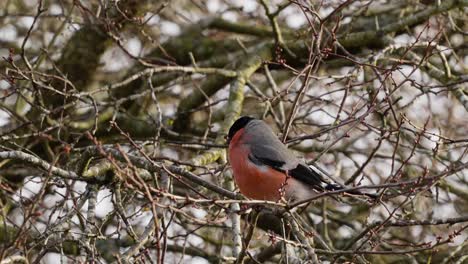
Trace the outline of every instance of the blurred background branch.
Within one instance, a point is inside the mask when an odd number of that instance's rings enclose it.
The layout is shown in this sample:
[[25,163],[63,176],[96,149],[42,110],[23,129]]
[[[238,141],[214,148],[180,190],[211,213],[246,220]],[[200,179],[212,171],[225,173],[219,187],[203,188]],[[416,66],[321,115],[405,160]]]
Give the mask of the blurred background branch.
[[[175,1],[44,1],[0,1],[0,258],[3,262],[45,263],[62,261],[165,263],[300,263],[304,261],[339,263],[461,263],[467,259],[468,158],[467,23],[468,2],[464,0],[346,1],[245,0]],[[232,123],[242,114],[264,119],[296,153],[351,190],[369,188],[381,194],[377,201],[370,202],[358,197],[346,197],[339,191],[319,195],[307,203],[289,204],[247,200],[236,190],[225,153],[225,138]]]

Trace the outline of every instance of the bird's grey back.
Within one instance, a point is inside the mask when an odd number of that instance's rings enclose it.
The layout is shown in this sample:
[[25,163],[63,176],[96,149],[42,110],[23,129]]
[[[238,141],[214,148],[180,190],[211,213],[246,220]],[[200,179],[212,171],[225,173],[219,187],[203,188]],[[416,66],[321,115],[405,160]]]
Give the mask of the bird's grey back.
[[260,120],[253,120],[249,122],[245,128],[245,133],[247,134],[246,141],[249,144],[252,154],[259,158],[263,158],[275,161],[280,161],[285,163],[283,168],[287,170],[295,168],[299,162],[299,161],[294,155],[278,138],[271,129],[264,121]]

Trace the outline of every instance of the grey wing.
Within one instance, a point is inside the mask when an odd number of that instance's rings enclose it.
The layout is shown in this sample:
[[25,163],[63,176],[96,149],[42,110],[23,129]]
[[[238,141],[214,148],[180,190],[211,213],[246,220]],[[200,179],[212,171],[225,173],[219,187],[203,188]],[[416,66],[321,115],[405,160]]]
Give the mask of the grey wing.
[[294,157],[287,149],[279,150],[275,146],[256,145],[251,147],[251,153],[249,157],[251,161],[259,165],[267,165],[277,170],[282,171],[288,171],[293,169],[297,167],[300,161]]
[[278,138],[267,124],[260,120],[256,120],[248,124],[248,128],[250,135],[256,135],[252,138],[248,139],[251,153],[257,160],[265,163],[265,165],[274,165],[273,167],[284,171],[294,169],[299,164],[299,160],[291,152]]

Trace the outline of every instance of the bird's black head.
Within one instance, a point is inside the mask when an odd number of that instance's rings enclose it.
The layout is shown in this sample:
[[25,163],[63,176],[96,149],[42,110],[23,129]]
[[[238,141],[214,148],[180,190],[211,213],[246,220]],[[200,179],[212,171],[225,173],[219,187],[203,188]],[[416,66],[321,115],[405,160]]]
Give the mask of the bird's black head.
[[242,116],[234,122],[232,126],[230,127],[228,135],[227,142],[229,144],[232,138],[235,134],[238,131],[246,126],[250,121],[254,120],[254,118],[247,116]]

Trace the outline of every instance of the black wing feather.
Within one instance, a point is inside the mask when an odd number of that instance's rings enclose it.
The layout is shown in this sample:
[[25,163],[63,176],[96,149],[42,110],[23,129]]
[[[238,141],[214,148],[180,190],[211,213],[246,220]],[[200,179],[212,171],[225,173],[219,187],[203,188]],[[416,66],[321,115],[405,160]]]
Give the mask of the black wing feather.
[[250,161],[257,165],[262,166],[266,165],[276,170],[281,172],[285,172],[285,170],[281,168],[285,163],[286,162],[276,160],[268,159],[269,158],[258,157],[252,154],[251,154],[248,156]]
[[[310,186],[316,190],[321,191],[333,191],[340,190],[344,189],[344,187],[334,183],[329,183],[324,180],[322,176],[310,167],[303,164],[299,164],[296,168],[288,171],[288,174],[298,180]],[[364,195],[369,197],[375,200],[378,196],[374,194],[364,193],[357,191],[347,191],[346,193],[354,195]]]
[[283,167],[286,163],[282,161],[274,160],[262,157],[258,157],[252,154],[249,155],[249,160],[255,164],[261,166],[268,166],[278,171],[287,173],[289,176],[294,178],[305,184],[306,184],[317,190],[321,191],[328,190],[330,185],[324,180],[322,176],[311,168],[303,164],[299,163],[295,169],[285,170]]
[[327,189],[328,183],[323,179],[321,175],[309,167],[303,164],[299,163],[297,167],[293,169],[288,171],[288,175],[310,186],[315,189],[321,191],[325,191],[323,190]]

